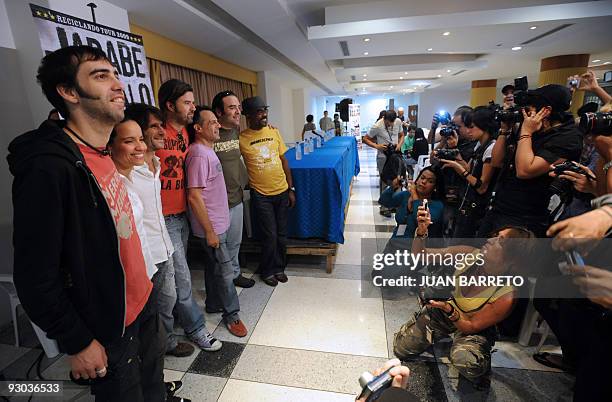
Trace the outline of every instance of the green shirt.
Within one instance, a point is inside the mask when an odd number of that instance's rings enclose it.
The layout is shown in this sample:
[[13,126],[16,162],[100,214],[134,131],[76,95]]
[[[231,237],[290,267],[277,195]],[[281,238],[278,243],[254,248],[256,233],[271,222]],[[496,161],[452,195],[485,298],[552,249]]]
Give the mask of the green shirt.
[[229,209],[241,203],[243,198],[243,189],[246,182],[246,169],[241,159],[241,155],[239,147],[239,128],[230,129],[220,128],[219,131],[220,139],[214,143],[214,150],[221,163],[227,192]]
[[401,147],[401,152],[403,153],[406,151],[411,151],[413,147],[414,141],[414,137],[411,137],[407,135],[404,137],[404,141]]

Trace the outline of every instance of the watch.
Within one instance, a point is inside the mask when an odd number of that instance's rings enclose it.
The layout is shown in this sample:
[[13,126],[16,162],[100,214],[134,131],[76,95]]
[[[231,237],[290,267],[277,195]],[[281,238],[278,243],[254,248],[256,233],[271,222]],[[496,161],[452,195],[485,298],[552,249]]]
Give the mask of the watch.
[[294,192],[296,192],[296,191],[295,187],[291,187],[288,189]]

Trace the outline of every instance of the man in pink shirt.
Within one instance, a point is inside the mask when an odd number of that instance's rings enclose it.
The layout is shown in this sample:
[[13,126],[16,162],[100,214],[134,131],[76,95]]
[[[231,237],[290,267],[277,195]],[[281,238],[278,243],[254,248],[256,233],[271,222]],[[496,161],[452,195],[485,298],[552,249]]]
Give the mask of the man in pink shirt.
[[205,279],[206,289],[206,305],[222,306],[224,320],[229,332],[238,337],[245,337],[248,331],[238,315],[240,309],[238,295],[233,281],[234,277],[231,259],[227,246],[227,234],[230,224],[230,220],[227,193],[221,163],[213,149],[213,143],[219,139],[219,131],[220,125],[215,115],[210,108],[198,106],[195,111],[193,121],[188,127],[189,136],[194,142],[190,145],[185,164],[188,194],[189,218],[194,236],[200,238],[206,253]]

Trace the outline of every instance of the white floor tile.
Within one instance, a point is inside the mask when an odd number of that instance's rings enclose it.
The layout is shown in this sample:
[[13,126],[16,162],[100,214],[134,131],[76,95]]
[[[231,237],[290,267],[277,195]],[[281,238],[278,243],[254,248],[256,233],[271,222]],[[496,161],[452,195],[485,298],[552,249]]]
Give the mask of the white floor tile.
[[496,341],[494,348],[495,352],[492,353],[491,362],[492,367],[499,367],[534,370],[542,371],[561,372],[561,370],[559,370],[545,366],[535,361],[532,356],[535,351],[536,347],[525,347],[513,342],[506,342]]
[[183,377],[185,374],[185,372],[167,369],[163,370],[164,377],[164,381],[166,382],[177,381],[181,381]]
[[336,264],[361,265],[361,246],[362,238],[376,239],[376,233],[372,232],[345,232],[344,235],[345,240],[344,244],[339,244],[335,260]]
[[353,280],[300,277],[292,277],[287,284],[282,284],[275,289],[250,339],[249,344],[272,346],[375,357],[387,357],[387,345],[382,300],[378,298],[361,298],[361,281]]
[[219,399],[220,402],[242,402],[246,401],[253,402],[285,402],[289,401],[294,402],[310,402],[314,401],[321,402],[352,402],[356,399],[354,395],[336,393],[268,384],[230,379],[226,385]]
[[[192,373],[186,373],[182,379],[183,385],[181,389],[177,392],[176,396],[184,398],[190,399],[194,402],[212,402],[217,401],[228,379],[223,378],[203,375]],[[250,399],[244,398],[245,401]]]

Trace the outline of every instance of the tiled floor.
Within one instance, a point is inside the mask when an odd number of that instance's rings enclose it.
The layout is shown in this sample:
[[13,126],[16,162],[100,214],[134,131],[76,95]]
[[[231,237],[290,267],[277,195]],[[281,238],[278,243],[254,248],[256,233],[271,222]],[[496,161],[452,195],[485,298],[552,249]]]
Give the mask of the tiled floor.
[[[363,238],[377,239],[379,244],[385,245],[395,224],[394,219],[380,216],[376,202],[379,193],[374,151],[364,149],[360,152],[361,172],[354,182],[345,231],[345,244],[339,246],[333,274],[326,274],[324,260],[314,257],[291,256],[287,270],[289,282],[272,289],[255,277],[256,284],[253,288],[240,290],[241,316],[250,330],[246,338],[233,337],[221,323],[220,314],[206,314],[207,326],[224,344],[221,351],[213,353],[202,352],[186,358],[167,357],[164,372],[166,380],[182,380],[184,385],[177,395],[197,401],[352,401],[359,390],[357,379],[363,371],[376,368],[392,355],[392,335],[417,307],[413,299],[383,300],[378,289],[373,289],[364,298],[360,256]],[[523,348],[514,343],[498,341],[493,352],[491,386],[487,391],[478,391],[464,382],[453,388],[447,377],[447,348],[443,344],[406,363],[411,368],[410,389],[424,401],[476,401],[569,400],[573,380],[571,376],[549,370],[531,359],[532,348]],[[33,333],[25,320],[20,325],[25,348],[15,348],[11,327],[0,330],[0,370],[6,378],[24,378],[28,369],[40,352],[35,346]],[[64,356],[51,360],[43,359],[43,377],[51,379],[67,379],[68,359]],[[203,306],[203,279],[201,259],[196,252],[190,255],[194,292],[199,305]],[[86,389],[73,386],[66,392],[64,400],[92,401]],[[256,265],[254,261],[249,261],[248,273]]]

